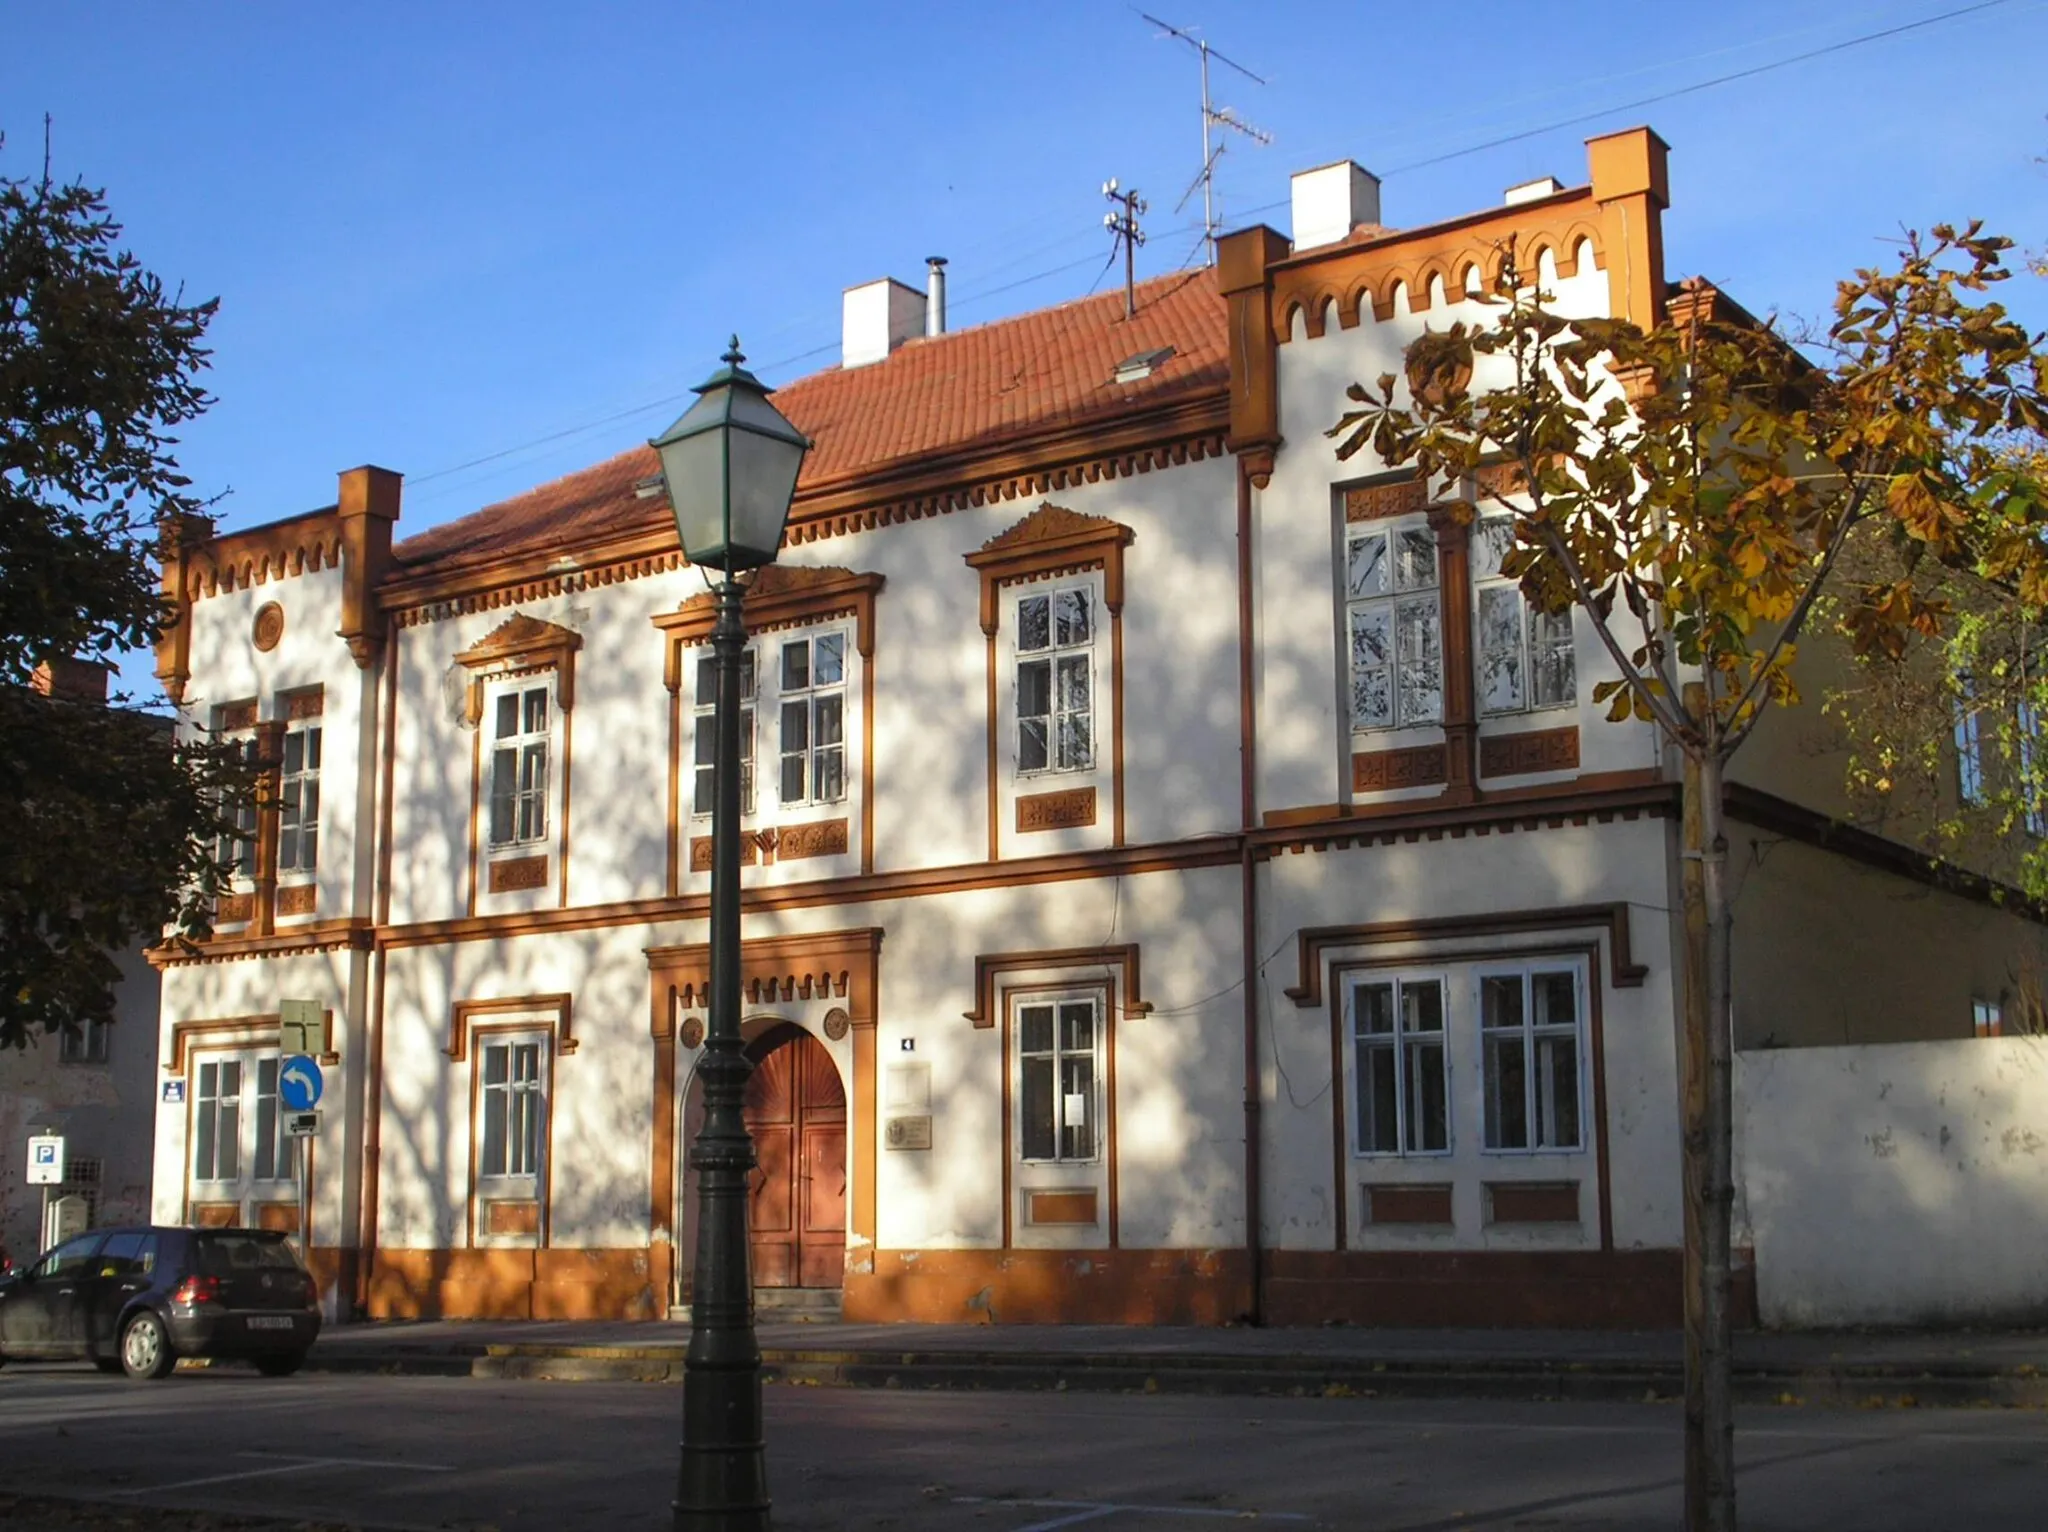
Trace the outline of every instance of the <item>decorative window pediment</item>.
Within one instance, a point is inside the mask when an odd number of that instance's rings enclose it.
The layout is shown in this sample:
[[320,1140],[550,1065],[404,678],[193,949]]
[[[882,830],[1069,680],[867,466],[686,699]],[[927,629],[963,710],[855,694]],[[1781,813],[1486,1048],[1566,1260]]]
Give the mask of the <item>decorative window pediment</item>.
[[980,624],[985,634],[995,634],[999,623],[997,592],[1005,585],[1098,569],[1104,572],[1104,603],[1114,617],[1121,614],[1124,596],[1123,551],[1134,539],[1132,528],[1110,519],[1077,512],[1048,502],[964,558],[981,576]]
[[574,657],[584,644],[580,633],[525,614],[516,614],[476,644],[454,656],[457,663],[471,672],[467,703],[467,718],[473,726],[482,720],[485,685],[490,679],[551,668],[557,672],[556,704],[563,713],[572,709],[574,698]]
[[[856,651],[865,659],[873,656],[874,598],[883,585],[885,576],[840,568],[777,565],[759,568],[748,583],[743,603],[744,620],[750,635],[809,625],[840,617],[853,618]],[[675,611],[657,614],[651,619],[669,640],[664,681],[671,693],[679,690],[684,676],[682,650],[709,641],[716,613],[716,596],[708,590],[685,599]]]

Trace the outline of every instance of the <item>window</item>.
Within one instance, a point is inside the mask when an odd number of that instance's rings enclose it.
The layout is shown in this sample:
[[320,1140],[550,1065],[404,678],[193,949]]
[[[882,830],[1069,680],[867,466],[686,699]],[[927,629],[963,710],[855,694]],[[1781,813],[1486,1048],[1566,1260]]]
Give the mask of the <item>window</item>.
[[317,721],[301,721],[288,728],[283,740],[279,790],[280,812],[278,870],[282,873],[312,873],[317,867],[320,804],[321,726]]
[[40,1281],[84,1274],[90,1265],[94,1254],[106,1236],[99,1232],[92,1232],[70,1239],[47,1253],[33,1269],[32,1275]]
[[1446,1025],[1445,984],[1441,978],[1376,978],[1353,981],[1349,990],[1356,1118],[1355,1151],[1361,1155],[1446,1153],[1450,1146],[1450,1112],[1445,1043]]
[[[251,880],[255,877],[258,812],[254,793],[246,793],[222,813],[223,825],[216,841],[215,860],[227,869],[230,877],[239,880]],[[259,744],[251,738],[241,742],[239,747],[243,759],[252,765],[258,760]]]
[[1351,652],[1352,725],[1355,730],[1403,728],[1442,720],[1443,678],[1435,536],[1424,522],[1353,529],[1347,543],[1346,589]]
[[[193,1099],[192,1179],[197,1182],[226,1183],[289,1181],[296,1177],[295,1161],[278,1098],[277,1081],[282,1058],[275,1054],[258,1058],[225,1058],[201,1062],[197,1067],[197,1083]],[[255,1090],[254,1111],[249,1111],[244,1098],[253,1075]]]
[[1019,1129],[1021,1158],[1028,1163],[1067,1164],[1094,1162],[1100,1155],[1100,1093],[1102,1033],[1100,1000],[1089,995],[1020,1002],[1016,1010],[1019,1080]]
[[[698,659],[695,686],[694,760],[695,766],[693,813],[707,816],[714,810],[716,743],[715,730],[716,658],[708,653]],[[757,698],[756,651],[751,647],[742,654],[740,670],[740,793],[742,814],[753,814],[755,805],[754,780],[754,724]]]
[[104,1063],[108,1060],[111,1022],[105,1019],[91,1019],[82,1023],[76,1028],[67,1028],[60,1034],[59,1053],[60,1061],[66,1063]]
[[158,1237],[150,1231],[128,1230],[110,1234],[96,1261],[100,1274],[116,1276],[147,1275],[153,1271]]
[[1483,517],[1473,528],[1472,568],[1476,586],[1476,688],[1479,712],[1486,717],[1576,704],[1575,656],[1572,612],[1542,613],[1529,606],[1515,580],[1501,577],[1502,562],[1516,540],[1512,516]]
[[489,842],[492,849],[543,842],[548,834],[550,706],[549,687],[544,684],[508,689],[497,694],[494,705]]
[[836,631],[782,642],[779,682],[781,763],[779,801],[783,806],[838,801],[846,796],[844,723],[845,719],[845,634]]
[[1020,773],[1085,771],[1093,768],[1093,658],[1094,626],[1091,592],[1085,585],[1021,597],[1017,604],[1017,766]]
[[2023,822],[2027,833],[2037,838],[2048,838],[2048,795],[2041,777],[2044,764],[2040,752],[2042,725],[2040,710],[2032,702],[2022,701],[2016,707],[2017,750],[2023,811]]
[[1966,806],[1980,806],[1985,802],[1984,771],[1977,709],[1975,705],[1973,679],[1966,673],[1956,678],[1956,694],[1953,704],[1954,718],[1953,735],[1958,767],[1958,793],[1960,801]]
[[2002,1035],[2002,1002],[1978,999],[1972,1001],[1973,1032],[1976,1037],[1997,1037]]
[[1484,1106],[1484,1144],[1488,1150],[1529,1151],[1581,1148],[1579,1011],[1578,978],[1576,970],[1538,968],[1517,973],[1490,973],[1480,976],[1480,1020]]
[[482,1086],[481,1113],[482,1141],[478,1174],[486,1181],[531,1180],[539,1175],[543,1120],[543,1099],[540,1067],[542,1046],[536,1039],[485,1043],[481,1051]]

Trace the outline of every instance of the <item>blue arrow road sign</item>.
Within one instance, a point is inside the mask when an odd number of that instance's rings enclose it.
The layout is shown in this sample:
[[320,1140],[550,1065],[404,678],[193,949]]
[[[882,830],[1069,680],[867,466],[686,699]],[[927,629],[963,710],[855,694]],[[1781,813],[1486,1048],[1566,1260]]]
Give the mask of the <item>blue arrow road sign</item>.
[[295,1112],[310,1111],[317,1105],[323,1092],[324,1080],[318,1064],[312,1057],[303,1054],[286,1057],[280,1068],[278,1090],[280,1103],[286,1110]]

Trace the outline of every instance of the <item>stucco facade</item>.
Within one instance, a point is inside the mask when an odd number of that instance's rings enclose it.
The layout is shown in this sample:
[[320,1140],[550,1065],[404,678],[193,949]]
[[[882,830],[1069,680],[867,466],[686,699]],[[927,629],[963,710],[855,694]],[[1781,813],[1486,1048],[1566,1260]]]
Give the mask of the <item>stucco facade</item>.
[[[1590,183],[1409,232],[1381,228],[1371,177],[1340,177],[1346,208],[1315,207],[1319,243],[1254,228],[1221,241],[1217,268],[1141,284],[1130,320],[1118,294],[947,336],[848,338],[848,365],[789,385],[776,401],[814,439],[781,561],[754,584],[743,977],[757,1073],[756,1271],[778,1285],[839,1288],[849,1317],[885,1319],[1657,1323],[1678,1313],[1674,771],[1647,726],[1608,724],[1590,698],[1607,665],[1584,623],[1543,623],[1492,575],[1487,538],[1420,485],[1326,439],[1348,382],[1392,372],[1423,326],[1478,321],[1505,248],[1571,312],[1655,320],[1663,302],[1664,145],[1645,130],[1592,141]],[[399,476],[352,469],[332,510],[190,545],[166,576],[181,611],[159,664],[190,725],[248,737],[276,783],[214,943],[163,959],[163,1068],[187,1087],[157,1118],[156,1215],[297,1222],[263,1106],[281,999],[315,1000],[330,1017],[306,1233],[337,1313],[657,1316],[685,1295],[692,1213],[684,1163],[705,1007],[709,821],[699,810],[706,582],[681,560],[651,454],[642,450],[394,545]],[[1814,885],[1756,897],[1826,899],[1851,862],[1819,851]],[[1794,949],[1759,957],[1769,983],[1820,984]]]

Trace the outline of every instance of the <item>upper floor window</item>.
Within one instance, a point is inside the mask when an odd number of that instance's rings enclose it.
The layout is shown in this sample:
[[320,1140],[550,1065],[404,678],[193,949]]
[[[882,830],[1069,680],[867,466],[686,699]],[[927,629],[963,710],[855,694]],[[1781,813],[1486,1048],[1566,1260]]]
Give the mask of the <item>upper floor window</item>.
[[1083,585],[1019,597],[1017,604],[1016,670],[1017,762],[1019,772],[1064,772],[1092,770],[1094,759],[1093,671],[1095,630],[1090,587]]
[[283,737],[279,786],[280,810],[278,864],[280,873],[311,873],[317,868],[320,809],[321,726],[317,718],[297,721],[288,726]]
[[840,801],[846,796],[845,741],[845,633],[836,631],[782,641],[780,648],[779,687],[780,802],[783,806]]
[[[715,801],[716,723],[716,658],[707,653],[698,659],[695,681],[693,812],[698,815],[711,815]],[[758,695],[756,650],[750,647],[741,655],[739,735],[741,813],[752,814],[755,807],[755,721]]]
[[1351,659],[1352,725],[1355,730],[1402,728],[1441,721],[1443,706],[1443,665],[1435,535],[1424,521],[1355,526],[1348,535],[1346,549],[1346,590]]
[[60,1061],[66,1063],[103,1063],[108,1060],[111,1022],[105,1019],[88,1019],[75,1028],[66,1027],[60,1035],[59,1052]]
[[[215,846],[215,860],[227,868],[233,878],[248,881],[256,876],[258,809],[254,794],[243,794],[225,811]],[[258,706],[254,701],[217,707],[214,712],[214,732],[236,747],[245,761],[254,766],[259,760],[260,746],[255,734]]]
[[536,843],[547,838],[549,822],[550,698],[547,684],[517,685],[497,693],[493,705],[490,787],[489,845],[496,848]]
[[2048,838],[2048,796],[2041,774],[2048,762],[2044,762],[2042,748],[2042,716],[2039,708],[2031,702],[2021,700],[2016,707],[2017,753],[2024,826],[2028,834],[2038,838]]
[[1476,690],[1480,714],[1488,716],[1576,705],[1576,685],[1572,610],[1555,613],[1538,612],[1526,602],[1516,580],[1501,577],[1502,562],[1516,540],[1512,516],[1484,517],[1473,527],[1472,570],[1475,582]]
[[1957,677],[1953,709],[1953,737],[1957,758],[1959,799],[1966,806],[1982,806],[1986,801],[1984,767],[1979,716],[1973,679],[1967,673]]

